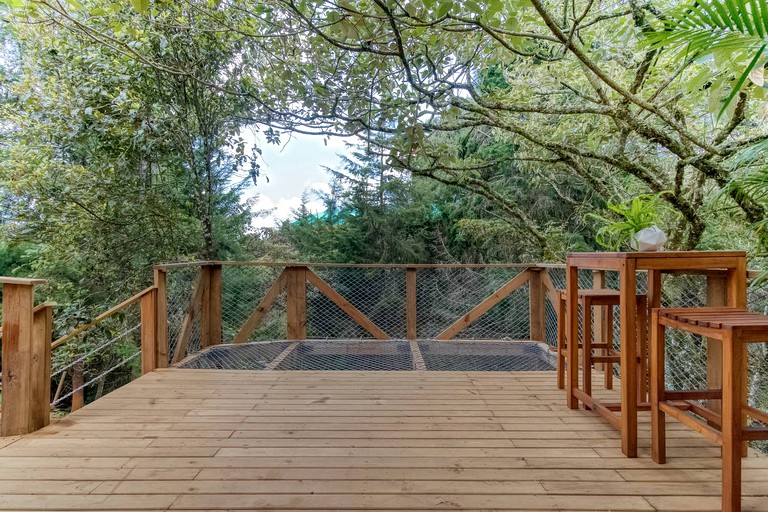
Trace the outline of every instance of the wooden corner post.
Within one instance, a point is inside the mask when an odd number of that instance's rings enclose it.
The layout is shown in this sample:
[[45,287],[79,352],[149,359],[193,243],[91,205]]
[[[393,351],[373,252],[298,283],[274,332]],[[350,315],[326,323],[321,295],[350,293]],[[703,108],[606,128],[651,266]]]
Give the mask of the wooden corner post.
[[545,292],[542,279],[542,275],[545,269],[537,267],[533,267],[529,269],[530,280],[529,278],[529,307],[530,329],[529,335],[530,340],[546,342],[546,316]]
[[[50,402],[50,384],[51,304],[45,304],[36,310],[34,306],[34,286],[45,282],[41,280],[12,278],[0,278],[2,286],[2,391],[3,395],[2,412],[0,416],[0,435],[5,436],[25,434],[43,427],[48,421],[47,406]],[[48,380],[43,382],[47,374]],[[46,372],[46,359],[48,368]]]
[[287,278],[287,338],[290,340],[299,340],[306,339],[307,335],[307,324],[306,275],[307,267],[287,267],[285,271]]
[[154,283],[156,290],[156,297],[155,301],[156,311],[156,329],[155,333],[156,339],[156,368],[166,368],[169,362],[168,345],[168,320],[167,297],[167,273],[165,269],[157,266],[154,269]]

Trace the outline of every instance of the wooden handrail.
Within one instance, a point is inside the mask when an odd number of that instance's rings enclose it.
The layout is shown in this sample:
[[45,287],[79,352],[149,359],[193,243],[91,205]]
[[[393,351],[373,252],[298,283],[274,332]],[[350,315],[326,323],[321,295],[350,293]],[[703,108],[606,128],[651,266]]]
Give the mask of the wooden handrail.
[[[421,269],[460,268],[526,268],[535,267],[549,269],[565,269],[565,263],[499,263],[477,264],[361,264],[339,263],[285,262],[237,261],[193,261],[195,262],[162,263],[155,265],[155,269],[166,270],[185,268],[192,268],[213,265],[240,266],[269,267],[304,267],[327,268],[405,268]],[[747,270],[747,279],[754,279],[765,271],[753,270]],[[687,275],[692,272],[686,271]]]
[[126,308],[132,304],[139,301],[142,297],[156,289],[154,285],[145,289],[99,315],[90,322],[86,324],[82,325],[71,332],[54,341],[51,345],[52,350],[53,349],[71,340],[86,330],[98,324],[118,312]]
[[532,267],[547,268],[565,268],[565,264],[555,263],[498,263],[476,264],[366,264],[332,263],[294,262],[272,262],[250,261],[201,261],[197,262],[169,263],[157,264],[155,268],[166,270],[172,269],[200,267],[212,265],[243,266],[268,267],[284,267],[288,268],[299,267],[330,268],[391,268],[438,269],[443,268],[450,269],[473,268],[528,268]]
[[55,308],[57,305],[57,303],[49,301],[40,304],[33,309],[33,313],[36,313],[44,309],[49,308]]
[[46,283],[46,280],[42,279],[27,278],[9,277],[0,277],[0,284],[21,285],[29,285],[27,286],[41,285]]

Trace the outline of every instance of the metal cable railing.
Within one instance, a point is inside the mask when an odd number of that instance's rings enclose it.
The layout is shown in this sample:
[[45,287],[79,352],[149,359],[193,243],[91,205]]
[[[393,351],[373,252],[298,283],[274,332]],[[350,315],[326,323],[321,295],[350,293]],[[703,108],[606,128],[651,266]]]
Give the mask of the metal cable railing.
[[72,410],[78,409],[138,377],[141,373],[140,361],[141,351],[141,317],[138,299],[113,314],[71,337],[64,337],[62,343],[54,343],[51,356],[51,406],[54,413],[60,415]]

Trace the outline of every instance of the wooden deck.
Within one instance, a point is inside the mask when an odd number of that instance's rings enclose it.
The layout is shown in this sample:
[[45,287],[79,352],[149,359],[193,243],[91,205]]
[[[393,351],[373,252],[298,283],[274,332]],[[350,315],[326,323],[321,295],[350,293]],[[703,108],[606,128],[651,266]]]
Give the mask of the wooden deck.
[[[641,413],[641,458],[629,460],[621,455],[619,434],[593,412],[566,410],[564,393],[555,388],[555,373],[375,372],[258,372],[182,370],[172,369],[149,374],[37,433],[19,438],[0,438],[0,510],[156,510],[321,509],[410,510],[445,509],[520,510],[720,510],[719,448],[673,421],[669,427],[669,464],[659,467],[649,459],[648,413]],[[768,457],[745,458],[745,510],[768,510]]]

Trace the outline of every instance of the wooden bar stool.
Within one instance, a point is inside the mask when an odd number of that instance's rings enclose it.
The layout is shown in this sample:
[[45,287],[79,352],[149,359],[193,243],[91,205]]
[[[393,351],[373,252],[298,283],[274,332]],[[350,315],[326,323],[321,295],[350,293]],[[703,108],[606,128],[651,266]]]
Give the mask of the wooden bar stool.
[[[768,413],[747,405],[747,343],[768,342],[768,316],[732,308],[714,308],[658,309],[654,308],[652,312],[651,339],[651,364],[652,459],[661,464],[666,463],[665,416],[669,415],[688,426],[722,447],[722,510],[732,512],[741,511],[741,457],[746,454],[746,440],[768,440],[768,427],[745,427],[747,416],[768,426]],[[665,384],[665,328],[672,328],[722,341],[722,389],[667,391]],[[716,399],[722,400],[721,414],[702,405],[698,401]],[[701,421],[685,412],[691,412],[707,421]]]
[[[591,396],[592,384],[591,371],[585,371],[595,363],[605,363],[604,385],[606,389],[612,389],[613,364],[620,364],[620,352],[614,350],[613,327],[613,306],[619,306],[620,295],[618,290],[608,289],[579,289],[578,293],[579,303],[582,307],[583,319],[582,340],[578,343],[582,353],[583,379],[583,392]],[[638,312],[638,376],[638,400],[645,403],[647,395],[647,338],[645,331],[647,316],[647,296],[641,294],[637,296]],[[565,388],[565,364],[568,352],[564,321],[558,321],[558,350],[557,382],[559,390]],[[594,307],[605,307],[606,328],[602,329],[602,339],[592,344],[592,311]],[[566,290],[559,290],[558,319],[565,319],[566,305]],[[592,355],[592,350],[600,350],[600,355]]]

